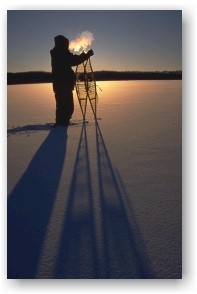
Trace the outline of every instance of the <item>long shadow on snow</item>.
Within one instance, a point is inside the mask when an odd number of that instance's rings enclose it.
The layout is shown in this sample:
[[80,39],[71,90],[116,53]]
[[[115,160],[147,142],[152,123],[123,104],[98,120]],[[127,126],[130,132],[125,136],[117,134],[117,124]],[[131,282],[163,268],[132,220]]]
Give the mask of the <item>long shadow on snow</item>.
[[[152,272],[150,264],[129,199],[117,170],[113,168],[102,134],[97,121],[95,122],[96,130],[96,170],[91,170],[90,160],[89,149],[85,125],[83,125],[77,153],[68,198],[67,211],[64,224],[56,266],[54,273],[54,278],[111,278],[115,279],[120,278],[152,278]],[[97,184],[92,182],[92,172],[97,173]]]
[[85,124],[83,124],[74,166],[68,197],[65,220],[56,265],[54,272],[54,278],[87,278],[92,275],[94,276],[95,266],[96,268],[95,259],[96,253],[95,249],[94,230],[94,223],[92,182],[91,175],[86,129]]
[[25,278],[35,278],[38,263],[43,241],[57,191],[66,152],[67,132],[66,128],[51,130],[49,134],[36,153],[30,163],[25,172],[9,196],[8,200],[7,215],[7,230],[8,250],[7,254],[8,258],[7,273],[8,278],[16,278],[20,279]]

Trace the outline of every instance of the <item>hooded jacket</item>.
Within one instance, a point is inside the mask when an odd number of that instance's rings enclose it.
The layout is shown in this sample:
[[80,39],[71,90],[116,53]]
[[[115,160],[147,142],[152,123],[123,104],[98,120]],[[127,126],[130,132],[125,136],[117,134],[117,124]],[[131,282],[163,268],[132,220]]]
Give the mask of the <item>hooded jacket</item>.
[[74,89],[74,87],[76,80],[76,76],[74,72],[71,67],[76,66],[80,64],[89,58],[89,55],[85,53],[81,53],[80,55],[76,55],[72,54],[69,50],[67,50],[64,48],[59,48],[55,46],[50,52],[51,56],[52,76],[53,82],[60,82],[66,84],[72,89]]

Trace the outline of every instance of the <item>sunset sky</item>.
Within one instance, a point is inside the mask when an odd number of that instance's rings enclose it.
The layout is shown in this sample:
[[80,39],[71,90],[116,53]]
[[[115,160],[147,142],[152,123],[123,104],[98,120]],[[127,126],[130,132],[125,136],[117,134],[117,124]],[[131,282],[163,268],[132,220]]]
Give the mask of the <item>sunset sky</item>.
[[84,31],[90,31],[93,35],[95,39],[91,47],[96,54],[92,57],[92,63],[94,70],[142,70],[146,71],[163,70],[178,70],[182,69],[182,15],[181,10],[93,10],[8,10],[7,17],[7,68],[8,72],[32,71],[50,71],[50,50],[54,45],[54,36],[62,34],[70,40],[75,38]]

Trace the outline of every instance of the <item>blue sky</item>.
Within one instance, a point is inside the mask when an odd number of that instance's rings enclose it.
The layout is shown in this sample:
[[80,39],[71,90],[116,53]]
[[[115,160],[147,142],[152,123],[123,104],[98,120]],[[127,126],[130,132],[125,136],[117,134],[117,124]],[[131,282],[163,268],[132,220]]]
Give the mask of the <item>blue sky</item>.
[[28,71],[37,70],[50,71],[50,50],[54,45],[54,35],[62,34],[71,40],[78,36],[82,32],[87,30],[93,33],[95,39],[92,45],[95,54],[92,58],[92,63],[94,70],[153,70],[177,70],[182,69],[182,15],[181,10],[75,10],[8,10],[7,17],[7,70],[11,72]]

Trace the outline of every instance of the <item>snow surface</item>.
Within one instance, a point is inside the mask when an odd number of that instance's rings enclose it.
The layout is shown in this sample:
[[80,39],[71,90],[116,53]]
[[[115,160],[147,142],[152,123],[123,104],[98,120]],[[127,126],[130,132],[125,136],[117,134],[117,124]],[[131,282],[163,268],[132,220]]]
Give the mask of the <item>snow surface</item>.
[[180,279],[182,275],[182,244],[181,150],[181,81],[124,81],[119,82],[99,82],[102,92],[98,91],[98,120],[95,121],[89,105],[85,124],[83,123],[78,103],[75,95],[75,111],[69,128],[63,127],[53,128],[55,105],[51,84],[8,86],[8,278],[94,278],[137,279],[141,278],[160,279]]

